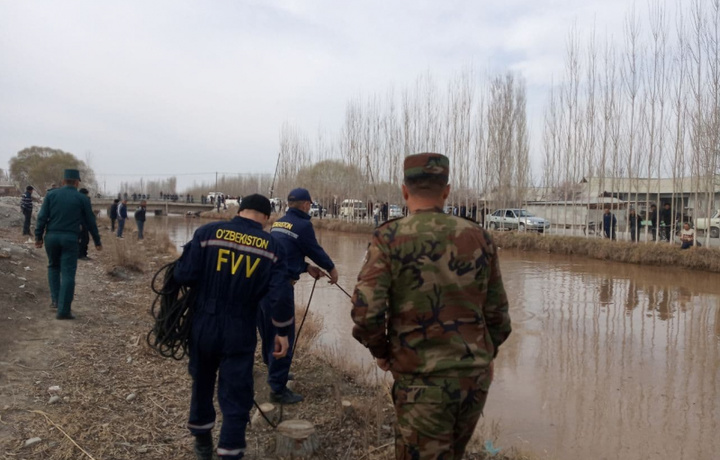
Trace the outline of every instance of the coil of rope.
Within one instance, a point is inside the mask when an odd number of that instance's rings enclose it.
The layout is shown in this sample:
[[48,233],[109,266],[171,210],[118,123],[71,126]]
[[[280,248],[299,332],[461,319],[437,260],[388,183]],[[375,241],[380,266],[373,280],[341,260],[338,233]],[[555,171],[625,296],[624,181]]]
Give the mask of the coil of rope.
[[[157,351],[163,357],[181,360],[188,352],[188,345],[191,328],[192,309],[194,304],[195,296],[195,290],[174,281],[173,272],[177,261],[174,261],[160,268],[153,277],[151,284],[151,289],[156,295],[150,312],[155,321],[153,327],[149,332],[146,338],[148,345]],[[162,284],[159,288],[157,283],[161,276]]]

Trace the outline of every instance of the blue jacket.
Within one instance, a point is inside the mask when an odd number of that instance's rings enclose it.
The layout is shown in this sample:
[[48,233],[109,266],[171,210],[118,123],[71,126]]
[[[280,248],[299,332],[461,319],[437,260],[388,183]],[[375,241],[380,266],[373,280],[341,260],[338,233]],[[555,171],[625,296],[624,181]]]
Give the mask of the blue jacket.
[[334,269],[334,264],[328,255],[318,243],[315,234],[309,215],[295,208],[290,208],[284,216],[274,223],[271,229],[271,234],[276,237],[283,247],[290,275],[296,281],[302,273],[306,272],[308,264],[304,261],[306,256],[326,271]]
[[121,203],[118,204],[117,213],[117,218],[121,220],[127,219],[128,216],[127,211],[127,205],[126,205],[121,202]]
[[617,224],[617,222],[616,218],[614,214],[610,213],[611,214],[603,214],[603,228],[606,229],[615,228]]
[[256,313],[260,301],[264,296],[272,308],[273,324],[277,327],[279,335],[287,335],[293,320],[293,310],[287,302],[279,302],[284,285],[290,283],[286,263],[282,255],[282,247],[257,222],[238,216],[228,222],[224,221],[207,224],[197,229],[191,241],[186,245],[173,273],[177,282],[194,287],[197,291],[192,336],[196,340],[213,341],[214,346],[226,353],[254,351],[256,342]]

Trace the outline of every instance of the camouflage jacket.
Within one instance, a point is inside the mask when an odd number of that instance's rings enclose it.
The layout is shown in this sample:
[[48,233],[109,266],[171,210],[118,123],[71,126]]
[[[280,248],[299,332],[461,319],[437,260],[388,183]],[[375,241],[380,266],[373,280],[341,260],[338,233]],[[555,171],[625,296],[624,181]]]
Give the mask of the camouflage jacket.
[[353,336],[370,350],[374,357],[389,359],[392,372],[458,377],[475,376],[485,373],[498,348],[509,336],[511,329],[507,298],[502,282],[496,247],[486,231],[473,222],[445,214],[437,210],[417,213],[385,224],[375,231],[352,298]]

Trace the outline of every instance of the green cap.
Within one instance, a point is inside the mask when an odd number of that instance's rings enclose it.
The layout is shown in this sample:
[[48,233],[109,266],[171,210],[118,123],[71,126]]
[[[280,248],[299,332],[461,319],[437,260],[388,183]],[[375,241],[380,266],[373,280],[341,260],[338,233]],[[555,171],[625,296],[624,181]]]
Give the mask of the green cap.
[[439,153],[420,153],[412,155],[406,157],[404,161],[404,179],[416,179],[432,177],[444,177],[447,182],[449,175],[449,158]]
[[64,180],[75,180],[80,181],[80,174],[78,170],[76,169],[65,169],[64,172]]

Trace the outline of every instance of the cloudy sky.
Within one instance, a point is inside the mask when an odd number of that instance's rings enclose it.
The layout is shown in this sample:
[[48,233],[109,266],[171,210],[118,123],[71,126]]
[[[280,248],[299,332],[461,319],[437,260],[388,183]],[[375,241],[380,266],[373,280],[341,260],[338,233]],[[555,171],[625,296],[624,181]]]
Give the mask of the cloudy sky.
[[287,121],[313,136],[320,126],[334,133],[341,125],[348,99],[409,85],[422,73],[431,72],[439,81],[469,66],[489,73],[516,70],[527,80],[533,155],[539,159],[540,117],[550,81],[562,74],[566,39],[574,21],[582,31],[596,25],[600,33],[621,34],[624,16],[631,6],[630,0],[374,1],[221,1],[20,1],[0,0],[0,169],[20,150],[31,145],[55,147],[89,159],[99,178],[110,189],[113,184],[143,175],[180,174],[182,184],[211,179],[210,172],[274,172],[281,124]]

